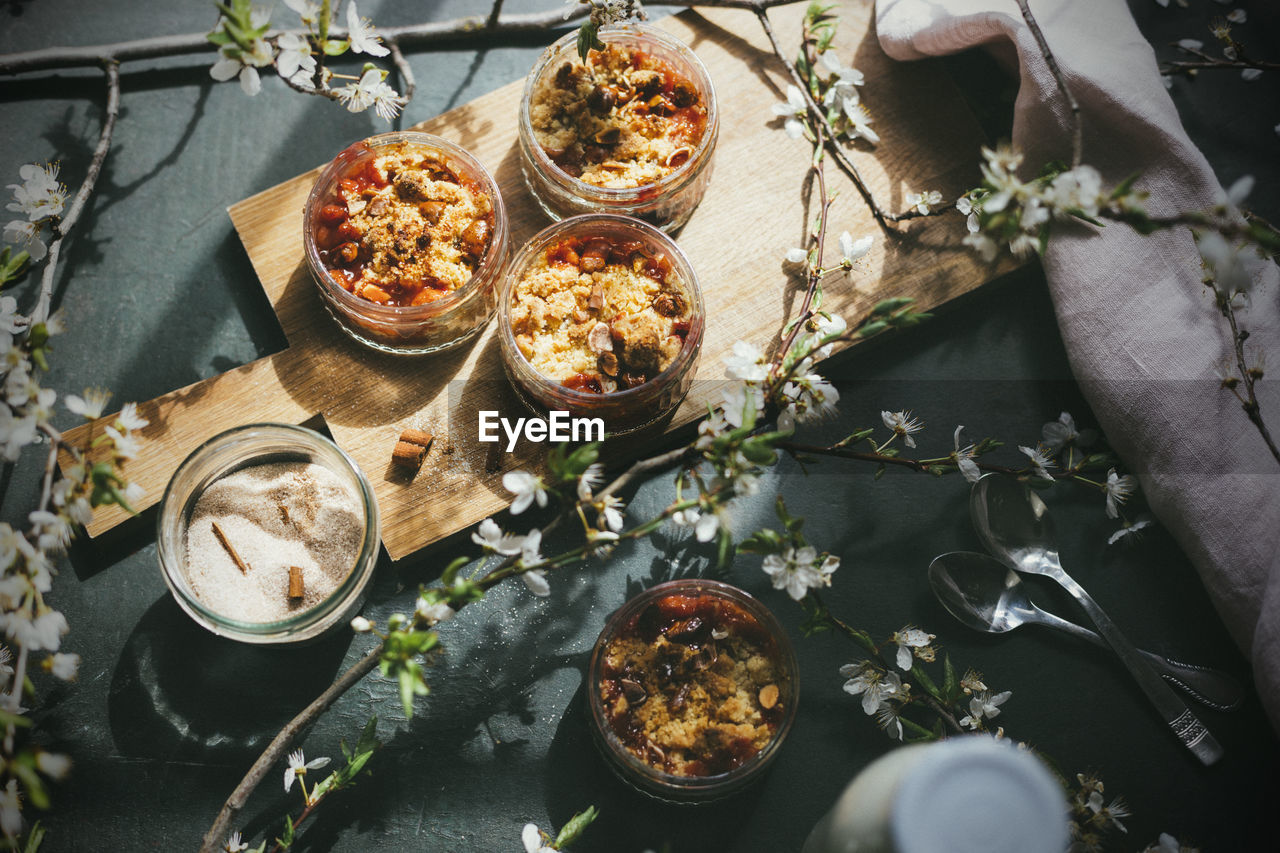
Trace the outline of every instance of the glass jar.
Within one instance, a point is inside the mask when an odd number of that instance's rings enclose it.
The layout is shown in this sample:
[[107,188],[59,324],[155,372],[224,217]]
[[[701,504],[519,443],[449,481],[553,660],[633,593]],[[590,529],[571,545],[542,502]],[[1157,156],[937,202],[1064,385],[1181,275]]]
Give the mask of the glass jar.
[[[326,309],[346,334],[361,343],[383,352],[411,355],[434,352],[460,344],[479,332],[491,316],[496,300],[496,286],[504,270],[508,251],[508,221],[501,194],[487,170],[464,149],[442,138],[425,133],[405,131],[380,134],[349,146],[324,169],[309,195],[304,214],[304,246],[307,263]],[[439,297],[419,305],[382,304],[352,293],[335,278],[346,273],[339,264],[327,265],[327,243],[334,241],[333,230],[344,226],[325,217],[346,207],[339,194],[341,180],[375,180],[377,173],[372,161],[392,147],[402,145],[418,148],[445,166],[466,186],[487,197],[492,216],[484,249],[478,252],[471,277],[458,287],[441,292],[424,286],[422,291]],[[357,230],[349,235],[357,250],[365,252]]]
[[[707,802],[733,794],[762,777],[777,755],[795,719],[799,691],[797,665],[791,643],[774,616],[764,605],[741,589],[714,580],[684,579],[659,584],[632,598],[608,619],[591,654],[586,686],[593,739],[613,771],[628,785],[658,799],[680,803]],[[664,702],[652,718],[656,725],[678,711],[686,725],[684,732],[695,731],[693,746],[664,749],[648,737],[643,709],[646,702]],[[722,688],[705,693],[699,679],[708,672],[706,684],[731,682],[733,690],[717,708],[709,707]],[[710,736],[711,723],[737,716],[733,739],[719,732]],[[764,657],[767,663],[739,664],[756,656]],[[761,746],[757,740],[768,731],[768,740]],[[743,733],[749,726],[753,739]]]
[[576,31],[570,32],[550,46],[535,65],[526,82],[520,108],[519,123],[520,164],[526,184],[542,209],[554,219],[595,211],[634,216],[669,232],[684,225],[702,198],[710,181],[719,120],[718,109],[713,83],[705,67],[689,47],[662,30],[638,22],[605,26],[598,33],[603,43],[642,53],[672,70],[691,84],[701,104],[705,105],[705,124],[696,145],[672,155],[688,158],[655,181],[628,188],[601,187],[572,176],[556,163],[536,138],[532,116],[536,96],[545,86],[554,85],[555,75],[566,63],[578,62]]
[[[583,214],[552,225],[535,235],[513,258],[499,301],[498,313],[500,352],[506,371],[520,399],[534,412],[566,411],[574,418],[602,418],[605,430],[610,436],[632,432],[658,421],[670,414],[687,394],[694,377],[705,326],[705,305],[691,264],[671,238],[646,223],[631,218],[607,214]],[[637,386],[603,392],[566,385],[564,377],[554,378],[539,372],[520,349],[512,326],[517,286],[552,248],[566,240],[585,240],[598,239],[638,246],[638,253],[670,264],[666,276],[687,302],[687,327],[679,350],[665,369]]]
[[[256,423],[230,429],[209,439],[182,462],[168,484],[160,504],[157,521],[157,550],[164,579],[179,606],[201,625],[216,634],[244,642],[261,644],[294,643],[313,639],[347,624],[363,603],[380,549],[379,511],[371,485],[354,461],[333,442],[308,428],[278,423]],[[202,494],[216,481],[228,475],[253,466],[286,462],[307,462],[324,467],[356,496],[363,518],[363,531],[349,573],[327,597],[309,608],[276,621],[252,622],[234,619],[209,607],[194,591],[188,568],[188,531],[193,512]]]
[[1040,759],[1006,741],[999,742],[985,735],[963,735],[941,742],[901,746],[878,758],[856,776],[810,834],[801,853],[936,853],[1059,853],[1068,847],[1068,808],[1062,788]]

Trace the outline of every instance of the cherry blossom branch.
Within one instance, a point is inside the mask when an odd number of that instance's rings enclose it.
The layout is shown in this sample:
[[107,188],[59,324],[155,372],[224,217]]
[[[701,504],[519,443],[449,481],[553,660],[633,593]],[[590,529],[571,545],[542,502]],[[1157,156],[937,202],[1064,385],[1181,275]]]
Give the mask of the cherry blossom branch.
[[1216,57],[1198,48],[1188,46],[1181,43],[1173,43],[1173,46],[1190,55],[1197,57],[1197,60],[1176,60],[1165,63],[1160,68],[1160,73],[1167,76],[1196,70],[1207,69],[1244,70],[1248,69],[1267,70],[1280,70],[1280,63],[1257,60],[1252,59],[1238,52],[1235,59],[1228,59],[1224,57]]
[[1017,0],[1021,14],[1033,36],[1050,72],[1054,78],[1071,112],[1072,153],[1071,166],[1074,169],[1082,163],[1082,124],[1079,104],[1072,93],[1039,25],[1030,9],[1028,0]]
[[1244,350],[1244,343],[1249,336],[1249,332],[1239,328],[1230,296],[1215,288],[1215,293],[1219,307],[1231,330],[1236,364],[1246,393],[1242,395],[1234,383],[1225,383],[1237,398],[1250,421],[1254,424],[1276,461],[1280,463],[1280,451],[1263,419],[1255,388],[1256,379],[1262,374],[1248,367]]
[[395,65],[403,87],[401,95],[405,104],[411,101],[416,90],[415,78],[411,67],[405,58],[400,48],[398,39],[383,39],[389,49],[392,60]]
[[77,223],[93,191],[109,150],[119,109],[120,94],[119,71],[117,62],[108,60],[103,63],[107,85],[107,96],[104,119],[99,139],[83,182],[66,214],[53,227],[54,237],[50,244],[42,276],[39,297],[31,319],[33,326],[47,321],[51,304],[58,258],[64,240]]
[[[338,699],[377,667],[385,650],[385,641],[378,644],[341,675],[318,697],[286,724],[267,746],[229,796],[203,839],[200,853],[217,853],[249,798],[266,776],[284,757],[301,734]],[[694,452],[692,446],[683,446],[634,463],[597,494],[597,499],[605,498],[624,488],[640,476],[675,465],[689,458]],[[485,590],[512,576],[523,573],[524,569],[515,565],[515,557],[507,557],[476,583]],[[587,551],[580,547],[535,568],[555,568],[568,557],[579,557]],[[619,538],[638,538],[638,531],[651,532],[652,520]],[[544,534],[573,510],[569,509],[543,528]],[[658,519],[665,519],[673,512],[686,506],[679,504],[668,508]],[[466,603],[458,603],[459,610]]]

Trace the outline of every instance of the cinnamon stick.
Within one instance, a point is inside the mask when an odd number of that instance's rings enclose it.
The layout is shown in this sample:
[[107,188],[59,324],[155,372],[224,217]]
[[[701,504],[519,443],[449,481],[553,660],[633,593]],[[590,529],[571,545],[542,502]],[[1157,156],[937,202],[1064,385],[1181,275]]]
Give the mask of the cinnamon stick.
[[239,556],[221,528],[216,522],[211,522],[212,529],[215,536],[242,573],[247,575],[249,568],[248,564]]
[[301,599],[304,595],[304,589],[303,568],[296,566],[289,566],[289,576],[288,599]]
[[418,445],[424,448],[429,448],[434,440],[434,436],[432,434],[422,430],[411,428],[405,428],[401,434],[399,440],[401,442]]
[[399,440],[395,446],[392,457],[394,463],[403,467],[416,469],[420,466],[427,453],[427,448],[420,445]]

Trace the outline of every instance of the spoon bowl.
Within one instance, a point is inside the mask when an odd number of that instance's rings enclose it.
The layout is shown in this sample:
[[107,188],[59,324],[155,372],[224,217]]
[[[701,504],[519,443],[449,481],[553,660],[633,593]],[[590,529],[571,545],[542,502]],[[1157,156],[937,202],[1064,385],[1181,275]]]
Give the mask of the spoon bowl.
[[972,552],[951,552],[936,557],[929,566],[928,577],[935,596],[947,611],[966,627],[988,633],[1006,633],[1033,619],[1035,610],[1018,575],[999,561],[986,555]]
[[1047,506],[1038,493],[1025,484],[1012,478],[988,474],[980,479],[972,488],[970,504],[972,521],[984,545],[997,559],[1018,570],[1029,573],[1052,575],[1060,571],[1054,526]]

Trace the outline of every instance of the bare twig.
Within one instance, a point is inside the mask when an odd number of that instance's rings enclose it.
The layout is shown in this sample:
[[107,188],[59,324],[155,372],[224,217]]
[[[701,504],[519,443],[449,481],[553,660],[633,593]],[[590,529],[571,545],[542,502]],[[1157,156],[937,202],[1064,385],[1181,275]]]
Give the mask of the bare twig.
[[486,28],[492,30],[496,25],[499,19],[504,0],[494,0],[492,8],[486,23]]
[[223,806],[202,842],[201,853],[217,853],[222,850],[224,841],[251,793],[280,760],[307,726],[329,708],[333,703],[377,666],[382,655],[383,645],[379,644],[339,677],[316,699],[285,725],[254,763]]
[[1256,376],[1249,368],[1244,351],[1244,343],[1250,333],[1240,330],[1230,297],[1218,290],[1217,297],[1221,312],[1229,323],[1232,335],[1236,364],[1246,393],[1242,395],[1233,387],[1231,389],[1236,395],[1250,421],[1254,424],[1276,461],[1280,463],[1280,451],[1262,417],[1261,409],[1255,391]]
[[403,88],[401,96],[406,104],[412,100],[416,87],[414,75],[411,67],[405,58],[396,39],[384,39],[390,51],[390,55],[397,69]]
[[1022,16],[1033,36],[1046,62],[1047,67],[1054,78],[1071,112],[1072,154],[1071,165],[1073,169],[1082,163],[1082,125],[1079,105],[1071,91],[1038,23],[1030,10],[1028,0],[1017,0]]
[[99,139],[83,182],[70,207],[54,227],[54,237],[50,244],[42,276],[39,297],[31,318],[33,324],[43,323],[48,319],[58,258],[64,240],[77,223],[94,188],[110,147],[119,108],[120,92],[118,63],[106,60],[104,67],[107,85],[107,96],[104,119]]

